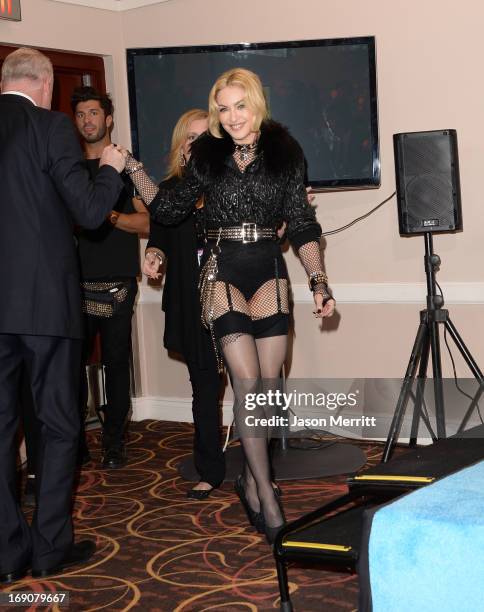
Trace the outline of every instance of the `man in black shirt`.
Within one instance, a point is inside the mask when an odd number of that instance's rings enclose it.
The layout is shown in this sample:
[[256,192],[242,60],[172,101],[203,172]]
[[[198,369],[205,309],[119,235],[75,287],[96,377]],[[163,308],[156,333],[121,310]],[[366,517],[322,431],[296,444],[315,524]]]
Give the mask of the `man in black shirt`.
[[[122,177],[125,181],[125,187],[113,209],[104,223],[96,230],[79,230],[78,242],[86,322],[84,352],[84,364],[89,359],[97,332],[100,336],[101,359],[105,369],[105,377],[107,404],[104,415],[103,432],[103,467],[118,468],[126,463],[124,440],[124,430],[130,406],[130,377],[129,366],[131,346],[131,322],[137,289],[137,276],[139,272],[139,254],[138,233],[149,233],[149,216],[141,200],[133,197],[133,189],[128,177]],[[82,87],[75,90],[70,101],[77,128],[83,140],[87,168],[93,179],[99,170],[99,158],[104,147],[111,143],[110,134],[113,122],[113,105],[109,96],[100,93],[91,87]],[[87,399],[87,380],[83,375],[83,389],[81,393],[81,415],[83,415]]]

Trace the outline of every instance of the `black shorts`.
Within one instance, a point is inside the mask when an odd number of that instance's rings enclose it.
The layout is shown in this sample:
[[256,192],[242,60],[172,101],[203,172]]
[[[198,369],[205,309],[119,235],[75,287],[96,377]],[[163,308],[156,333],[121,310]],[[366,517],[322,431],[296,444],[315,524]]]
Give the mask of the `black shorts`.
[[[281,335],[287,335],[289,326],[289,312],[281,306],[280,291],[287,291],[288,274],[279,243],[271,240],[262,240],[255,243],[244,244],[240,242],[222,241],[220,245],[220,253],[217,259],[218,272],[216,281],[224,283],[227,296],[228,310],[214,320],[213,324],[215,335],[219,339],[230,334],[251,334],[255,339]],[[232,287],[239,291],[248,304],[256,292],[269,280],[275,280],[276,295],[267,295],[270,306],[266,316],[253,317],[233,307],[230,291]],[[203,257],[202,264],[209,255],[213,243],[208,243]],[[287,304],[286,294],[282,303]],[[282,286],[280,280],[286,281]]]

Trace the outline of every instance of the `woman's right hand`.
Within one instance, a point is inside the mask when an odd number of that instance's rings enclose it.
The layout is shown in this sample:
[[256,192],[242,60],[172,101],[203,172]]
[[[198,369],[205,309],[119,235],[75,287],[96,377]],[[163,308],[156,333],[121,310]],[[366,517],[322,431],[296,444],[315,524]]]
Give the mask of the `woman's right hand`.
[[313,312],[316,318],[328,318],[334,315],[335,308],[336,302],[332,297],[329,299],[325,299],[324,295],[319,292],[315,292],[314,295],[315,310]]
[[161,278],[161,273],[159,271],[162,264],[162,255],[161,251],[157,250],[150,250],[145,253],[145,258],[142,267],[142,272],[148,277],[154,280]]

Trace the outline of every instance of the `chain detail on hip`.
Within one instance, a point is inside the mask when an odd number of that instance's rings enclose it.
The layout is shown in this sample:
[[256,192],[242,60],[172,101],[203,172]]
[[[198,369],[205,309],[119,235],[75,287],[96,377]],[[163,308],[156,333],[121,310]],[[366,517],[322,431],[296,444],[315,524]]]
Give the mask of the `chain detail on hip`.
[[217,258],[221,251],[219,244],[221,237],[221,228],[216,235],[216,243],[212,249],[209,257],[200,271],[199,282],[198,286],[201,306],[201,320],[203,324],[210,332],[217,363],[218,372],[222,373],[224,368],[222,359],[216,339],[213,326],[214,316],[214,295],[218,272]]

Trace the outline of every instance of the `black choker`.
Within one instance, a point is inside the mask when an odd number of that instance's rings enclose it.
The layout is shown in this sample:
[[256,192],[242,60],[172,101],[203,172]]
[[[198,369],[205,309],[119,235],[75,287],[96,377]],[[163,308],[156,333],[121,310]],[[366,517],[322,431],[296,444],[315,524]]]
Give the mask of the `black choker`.
[[258,139],[256,139],[253,143],[249,144],[238,144],[234,143],[235,145],[235,149],[238,153],[241,161],[245,162],[249,159],[257,147]]

